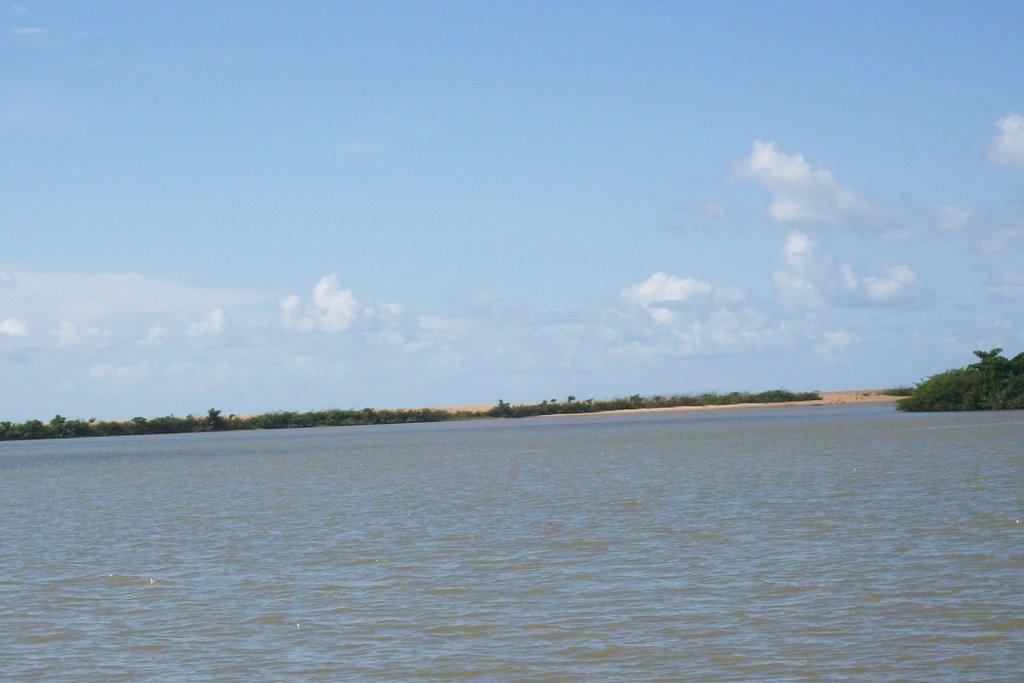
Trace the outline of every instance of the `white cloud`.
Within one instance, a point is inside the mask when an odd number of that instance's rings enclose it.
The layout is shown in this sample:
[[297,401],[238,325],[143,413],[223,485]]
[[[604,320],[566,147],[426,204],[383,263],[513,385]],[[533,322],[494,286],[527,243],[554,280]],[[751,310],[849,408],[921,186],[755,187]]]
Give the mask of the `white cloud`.
[[43,29],[38,27],[17,27],[10,30],[12,34],[25,36],[32,35],[39,35],[47,32]]
[[774,142],[756,140],[753,145],[750,155],[733,166],[739,176],[749,178],[774,194],[768,210],[770,216],[775,222],[797,224],[832,223],[842,218],[870,213],[873,209],[865,200],[839,183],[829,170],[813,168],[801,154],[785,154],[777,150]]
[[1024,116],[1017,114],[1011,114],[999,119],[996,123],[999,132],[988,148],[988,158],[993,163],[1011,165],[1024,165]]
[[301,299],[295,295],[289,295],[280,300],[279,306],[282,325],[286,329],[302,332],[311,332],[317,329],[322,331],[335,332],[347,330],[357,319],[359,312],[359,304],[351,289],[342,289],[339,284],[336,273],[321,277],[315,284],[312,293],[312,306],[304,307]]
[[[777,301],[752,301],[744,292],[701,279],[659,272],[622,290],[619,301],[589,309],[538,308],[505,304],[496,297],[465,301],[454,311],[411,311],[394,302],[361,306],[334,274],[312,279],[307,296],[252,295],[182,287],[135,276],[43,276],[13,271],[0,275],[0,309],[9,320],[0,320],[0,333],[33,335],[43,329],[49,335],[37,345],[5,340],[5,355],[33,373],[43,373],[47,364],[60,369],[61,377],[48,381],[50,388],[66,376],[77,379],[72,392],[91,413],[94,398],[125,398],[125,406],[94,409],[112,416],[192,411],[197,390],[213,404],[236,410],[328,405],[337,400],[375,405],[401,405],[412,390],[429,397],[441,389],[457,401],[462,396],[549,397],[547,386],[587,393],[629,390],[640,369],[684,363],[687,356],[702,355],[701,365],[726,356],[747,363],[745,352],[768,350],[775,353],[802,346],[804,357],[815,357],[815,344],[842,348],[843,336],[822,337],[816,321],[828,316],[804,313],[812,305],[892,302],[917,285],[910,268],[875,269],[865,275],[820,253],[816,239],[796,230],[785,239],[775,286],[795,301],[796,314],[777,310]],[[229,332],[237,344],[217,346],[218,335]],[[347,394],[338,399],[338,373],[344,373]],[[74,345],[88,344],[89,353],[74,352]],[[590,377],[610,377],[604,388]],[[172,296],[178,292],[188,297],[187,306]],[[84,409],[60,409],[65,414],[80,414]],[[210,348],[209,354],[196,354],[196,346]],[[715,379],[731,389],[732,379]],[[287,334],[285,330],[303,330],[309,334]],[[134,288],[130,294],[117,292],[126,286]],[[617,385],[626,371],[626,386]],[[36,406],[53,399],[44,395]]]
[[919,284],[918,277],[908,265],[899,265],[887,268],[886,276],[867,276],[863,278],[864,291],[869,300],[881,303],[905,299]]
[[225,314],[221,308],[215,308],[206,315],[202,320],[192,323],[188,326],[188,335],[194,337],[211,336],[219,334],[224,331],[226,320]]
[[623,291],[619,296],[623,301],[641,308],[654,323],[653,327],[643,326],[638,330],[623,326],[629,322],[609,320],[598,332],[618,349],[615,353],[634,357],[651,355],[686,356],[711,352],[732,352],[765,348],[777,344],[788,335],[784,325],[770,319],[763,311],[747,303],[747,296],[739,289],[717,286],[709,282],[657,272],[646,280]]
[[693,297],[710,294],[713,290],[711,283],[690,278],[682,278],[658,272],[643,282],[632,286],[621,294],[623,300],[645,307],[655,303],[667,301],[685,301]]
[[804,233],[794,231],[788,235],[783,248],[784,261],[792,268],[798,271],[804,271],[808,264],[808,260],[816,249],[816,245],[813,239],[808,235]]
[[816,241],[804,233],[792,232],[787,237],[782,250],[784,261],[790,270],[773,272],[773,283],[781,302],[788,308],[818,309],[827,305],[848,306],[905,303],[914,299],[921,291],[921,284],[915,272],[905,264],[885,267],[883,274],[859,275],[851,264],[837,262],[831,255],[819,253]]
[[619,296],[624,301],[641,307],[656,321],[662,323],[670,323],[676,318],[675,310],[680,304],[706,299],[737,302],[745,299],[742,290],[717,287],[711,283],[687,277],[679,277],[661,272],[657,272],[648,279],[625,290]]
[[321,328],[327,331],[343,331],[351,325],[356,316],[358,309],[358,304],[351,289],[340,289],[336,274],[331,274],[320,279],[313,288],[313,303],[317,310],[318,318]]
[[10,317],[0,321],[0,335],[12,337],[21,337],[25,335],[27,331],[27,326],[25,321]]
[[746,351],[760,351],[786,344],[792,334],[786,321],[774,320],[761,311],[749,306],[723,305],[712,310],[663,324],[655,318],[656,326],[638,331],[620,333],[621,340],[613,348],[612,353],[636,357],[665,356],[681,357],[713,353],[740,353]]

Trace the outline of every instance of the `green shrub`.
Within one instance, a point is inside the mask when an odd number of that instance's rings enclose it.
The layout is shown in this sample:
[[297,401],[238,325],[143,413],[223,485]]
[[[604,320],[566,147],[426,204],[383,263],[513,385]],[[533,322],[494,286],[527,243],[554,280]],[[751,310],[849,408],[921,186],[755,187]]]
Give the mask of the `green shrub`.
[[1024,408],[1024,352],[1010,360],[1001,355],[1002,350],[998,348],[988,352],[974,351],[980,361],[962,368],[948,370],[932,376],[915,386],[908,397],[897,401],[896,408],[905,411],[946,411],[1008,409]]

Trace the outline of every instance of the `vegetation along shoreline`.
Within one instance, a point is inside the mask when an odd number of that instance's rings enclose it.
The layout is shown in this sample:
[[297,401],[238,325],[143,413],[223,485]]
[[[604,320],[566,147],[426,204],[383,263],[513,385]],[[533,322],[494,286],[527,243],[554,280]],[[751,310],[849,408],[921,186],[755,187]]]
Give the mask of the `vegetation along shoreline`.
[[31,420],[22,423],[0,422],[0,441],[225,431],[416,423],[496,418],[510,418],[597,413],[630,410],[638,410],[784,404],[822,400],[820,392],[793,392],[778,389],[757,393],[741,392],[643,397],[639,395],[607,400],[578,400],[572,395],[563,401],[552,399],[535,403],[513,404],[500,400],[492,407],[481,409],[416,408],[410,409],[335,409],[309,412],[281,411],[252,415],[224,415],[220,409],[210,408],[206,415],[168,416],[152,418],[138,417],[127,420],[70,419],[57,414],[51,421]]
[[965,367],[953,369],[937,374],[918,384],[907,397],[897,402],[897,409],[910,412],[933,411],[961,411],[1018,409],[1024,408],[1024,351],[1009,359],[1002,355],[1003,349],[996,348],[989,351],[973,351],[979,361]]
[[570,394],[566,400],[550,399],[535,403],[512,404],[500,399],[493,407],[458,409],[432,408],[395,409],[337,409],[305,412],[281,411],[252,415],[224,415],[220,409],[210,408],[205,416],[168,416],[153,418],[136,417],[126,421],[68,419],[58,414],[48,422],[29,420],[22,423],[0,422],[0,441],[269,429],[416,423],[495,418],[514,418],[645,410],[665,410],[776,405],[816,405],[862,401],[894,401],[897,409],[905,412],[1024,409],[1024,352],[1007,359],[997,347],[989,351],[973,351],[979,362],[933,375],[914,387],[864,392],[831,392],[827,401],[820,392],[794,392],[778,389],[758,393],[740,392],[642,397],[638,395],[607,400],[579,400]]

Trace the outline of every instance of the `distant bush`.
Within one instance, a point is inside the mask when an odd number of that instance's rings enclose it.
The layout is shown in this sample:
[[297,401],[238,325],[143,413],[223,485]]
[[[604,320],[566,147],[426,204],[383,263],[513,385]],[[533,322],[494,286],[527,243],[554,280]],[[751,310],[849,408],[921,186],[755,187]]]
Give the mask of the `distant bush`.
[[726,394],[709,393],[698,395],[682,395],[643,397],[636,395],[625,398],[577,401],[572,395],[564,403],[554,400],[531,404],[509,404],[500,399],[497,405],[485,414],[491,417],[518,418],[545,415],[589,413],[637,409],[748,404],[816,400],[821,400],[821,395],[816,392],[804,392],[796,393],[779,389],[759,393],[733,392]]
[[1002,356],[1002,349],[997,348],[987,352],[973,351],[980,361],[962,368],[947,370],[931,377],[915,386],[908,397],[897,401],[896,406],[899,410],[915,412],[920,411],[946,411],[1012,409],[1024,408],[1024,352],[1011,359]]

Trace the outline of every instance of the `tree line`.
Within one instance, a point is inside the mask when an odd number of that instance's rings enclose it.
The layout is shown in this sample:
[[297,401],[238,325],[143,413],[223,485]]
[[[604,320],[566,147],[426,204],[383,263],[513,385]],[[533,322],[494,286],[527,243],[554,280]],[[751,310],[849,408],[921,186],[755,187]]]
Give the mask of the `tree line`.
[[429,409],[393,410],[377,410],[369,408],[357,410],[332,410],[305,412],[284,411],[249,416],[225,415],[218,409],[211,408],[205,416],[188,415],[184,417],[168,416],[153,418],[136,417],[126,421],[83,420],[71,419],[58,415],[47,423],[39,420],[30,420],[23,423],[0,422],[0,440],[16,440],[85,437],[141,435],[246,430],[410,423],[417,422],[434,422],[465,417],[465,414]]
[[438,422],[443,421],[488,418],[516,418],[547,415],[588,413],[643,408],[659,408],[685,406],[729,405],[745,403],[765,403],[821,399],[817,392],[796,393],[778,389],[759,393],[735,392],[724,394],[679,395],[643,397],[639,395],[607,400],[586,399],[581,401],[571,395],[564,401],[552,399],[530,404],[511,404],[499,399],[497,406],[485,411],[449,411],[426,408],[418,409],[338,409],[306,412],[284,411],[244,416],[232,414],[226,415],[219,409],[210,408],[204,416],[188,415],[184,417],[168,416],[152,418],[137,417],[123,421],[69,419],[58,414],[48,422],[30,420],[23,423],[0,422],[0,441],[64,438],[164,434],[225,431]]

